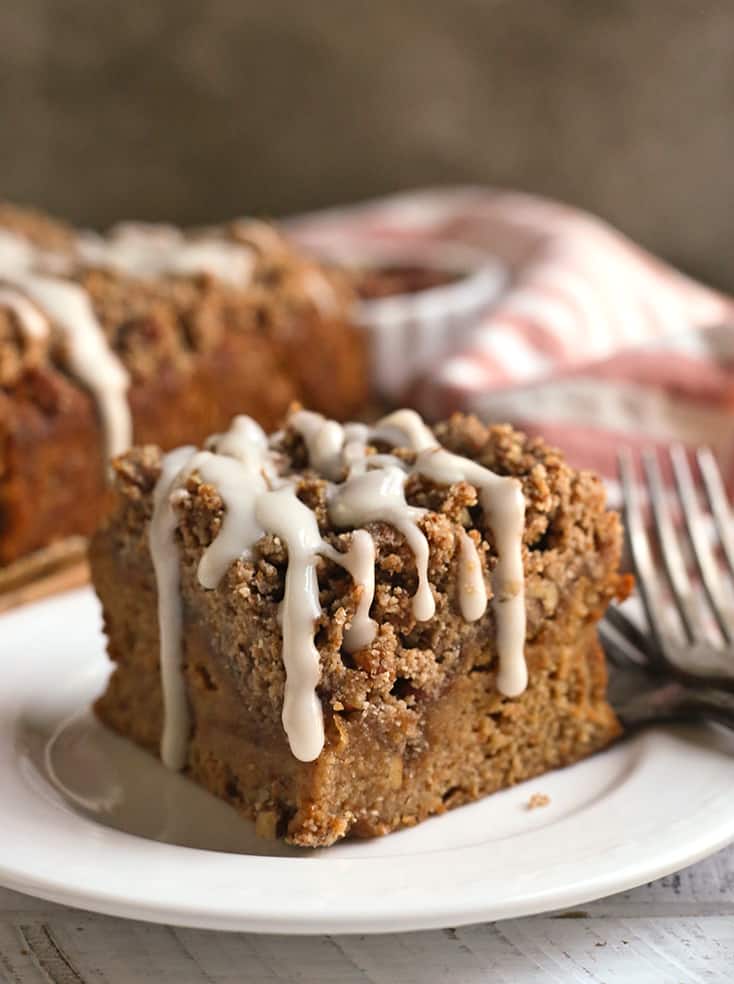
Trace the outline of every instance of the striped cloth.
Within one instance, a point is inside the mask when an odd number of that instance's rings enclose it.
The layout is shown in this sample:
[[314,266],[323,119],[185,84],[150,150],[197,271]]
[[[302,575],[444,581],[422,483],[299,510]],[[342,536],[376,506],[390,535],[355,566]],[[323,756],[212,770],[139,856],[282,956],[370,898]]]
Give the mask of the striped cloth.
[[305,243],[334,249],[343,240],[390,240],[408,243],[451,240],[483,249],[508,267],[507,288],[459,348],[430,369],[407,398],[432,419],[457,409],[475,412],[486,419],[509,420],[531,433],[538,432],[563,449],[574,463],[612,476],[618,446],[662,445],[677,439],[690,447],[706,443],[714,449],[730,482],[734,480],[734,301],[665,265],[602,221],[577,209],[526,194],[480,188],[424,190],[304,217],[292,227]]

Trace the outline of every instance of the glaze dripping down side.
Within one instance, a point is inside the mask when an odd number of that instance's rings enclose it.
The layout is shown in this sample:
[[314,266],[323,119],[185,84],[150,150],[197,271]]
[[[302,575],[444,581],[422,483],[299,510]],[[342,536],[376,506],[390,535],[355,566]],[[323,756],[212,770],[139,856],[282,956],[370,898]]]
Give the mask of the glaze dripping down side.
[[[302,438],[309,468],[326,481],[326,507],[332,528],[352,533],[347,550],[338,550],[322,536],[315,513],[297,495],[302,475],[291,471],[278,446],[279,434],[269,441],[254,420],[236,417],[229,431],[209,439],[206,450],[180,449],[165,456],[156,490],[149,539],[158,589],[165,721],[163,759],[172,769],[184,765],[189,724],[181,668],[183,645],[175,513],[192,475],[215,488],[224,506],[217,533],[200,558],[196,575],[203,590],[215,590],[235,560],[250,558],[257,541],[268,533],[282,540],[289,560],[279,618],[286,677],[282,721],[292,752],[300,761],[314,761],[324,745],[323,711],[319,697],[320,659],[314,636],[322,616],[317,573],[320,556],[346,569],[358,590],[358,603],[343,640],[346,651],[355,652],[372,644],[378,628],[370,614],[375,590],[375,543],[366,526],[379,521],[393,526],[404,538],[416,561],[417,587],[411,602],[416,621],[428,622],[435,614],[435,601],[429,579],[429,543],[420,525],[428,510],[411,505],[406,499],[406,483],[416,474],[442,487],[465,481],[474,486],[498,556],[491,577],[499,663],[497,689],[511,698],[526,688],[524,575],[522,551],[525,505],[519,480],[496,474],[472,460],[445,450],[414,410],[400,410],[382,419],[373,428],[362,424],[340,424],[304,410],[295,412],[288,421],[291,429]],[[459,608],[466,621],[477,621],[485,614],[488,598],[477,542],[462,528],[457,533]],[[402,453],[375,452],[375,444],[387,445]]]

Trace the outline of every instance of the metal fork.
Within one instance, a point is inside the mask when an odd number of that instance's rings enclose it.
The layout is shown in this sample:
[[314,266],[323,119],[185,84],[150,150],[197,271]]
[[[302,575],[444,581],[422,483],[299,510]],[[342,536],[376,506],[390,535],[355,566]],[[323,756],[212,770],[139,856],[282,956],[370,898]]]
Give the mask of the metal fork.
[[[708,523],[684,449],[674,445],[669,452],[679,513],[684,521],[678,534],[656,454],[652,451],[643,452],[642,464],[660,562],[656,562],[645,519],[631,455],[626,449],[619,454],[619,468],[627,545],[649,631],[643,631],[616,606],[611,606],[601,625],[601,638],[611,665],[609,697],[623,724],[628,728],[672,720],[711,719],[734,728],[734,612],[727,612],[724,590],[726,576],[734,577],[734,523],[718,467],[709,449],[697,451],[697,464],[724,565],[720,564],[707,529]],[[702,592],[697,593],[686,562],[686,546],[700,579]],[[713,673],[699,668],[712,665],[713,659],[731,665],[731,673]],[[667,623],[672,612],[678,620],[677,634]],[[665,600],[664,585],[668,586],[672,605]],[[711,627],[705,623],[706,607]]]

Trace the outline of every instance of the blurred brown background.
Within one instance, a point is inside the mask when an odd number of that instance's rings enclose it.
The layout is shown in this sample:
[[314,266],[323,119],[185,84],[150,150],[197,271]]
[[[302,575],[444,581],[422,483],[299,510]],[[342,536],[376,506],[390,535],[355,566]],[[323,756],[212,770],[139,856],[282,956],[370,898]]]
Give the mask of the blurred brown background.
[[427,183],[482,182],[532,189],[592,208],[652,248],[715,283],[734,289],[731,233],[734,173],[734,2],[727,0],[402,0],[288,2],[284,0],[170,0],[138,4],[95,0],[8,0],[0,6],[0,108],[4,122],[0,190],[8,198],[37,204],[82,223],[103,225],[125,216],[196,223],[244,213],[283,214]]

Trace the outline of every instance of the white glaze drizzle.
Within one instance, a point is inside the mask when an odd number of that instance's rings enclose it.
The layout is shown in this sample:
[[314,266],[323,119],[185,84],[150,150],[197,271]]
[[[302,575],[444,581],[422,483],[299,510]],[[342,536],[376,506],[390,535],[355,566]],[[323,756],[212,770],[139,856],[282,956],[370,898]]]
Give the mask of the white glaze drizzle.
[[258,521],[264,528],[278,536],[287,545],[288,555],[284,597],[281,608],[282,656],[286,674],[282,721],[293,754],[301,761],[312,761],[318,757],[324,745],[323,711],[316,690],[320,677],[320,656],[314,642],[314,626],[321,613],[316,566],[322,542],[314,512],[298,499],[293,486],[286,487],[258,496],[255,512]]
[[179,559],[175,536],[177,517],[171,501],[171,494],[181,470],[195,453],[195,448],[183,447],[171,452],[163,458],[161,472],[153,494],[153,513],[148,532],[149,544],[156,579],[157,593],[161,681],[164,711],[163,726],[160,751],[162,762],[171,770],[180,770],[186,764],[190,726],[190,718],[182,668],[182,612]]
[[[469,459],[452,454],[439,446],[434,435],[415,410],[401,409],[385,417],[369,430],[365,438],[407,447],[418,453],[413,466],[404,466],[391,456],[372,456],[365,459],[362,472],[352,464],[347,481],[332,492],[329,504],[330,517],[337,527],[358,526],[379,519],[395,526],[405,537],[414,553],[418,575],[418,589],[413,600],[414,616],[420,621],[432,618],[435,609],[427,576],[428,544],[417,524],[423,514],[405,501],[404,486],[410,473],[418,473],[440,485],[466,481],[476,486],[487,525],[492,531],[497,550],[497,562],[492,576],[493,604],[497,625],[497,641],[499,657],[498,689],[508,696],[518,696],[527,686],[527,671],[524,656],[525,624],[524,577],[522,558],[522,538],[525,509],[520,483],[515,479],[498,475]],[[469,537],[461,541],[459,591],[462,614],[478,612],[477,619],[486,609],[486,596],[479,557]],[[318,434],[317,415],[312,414],[309,423],[310,432]],[[330,449],[331,461],[337,455],[332,445]],[[369,471],[370,466],[378,466],[379,470]]]
[[301,409],[290,416],[289,423],[302,438],[305,444],[310,466],[326,478],[333,481],[339,478],[343,470],[342,451],[345,439],[344,429],[338,422],[326,419],[320,414]]
[[[344,637],[345,650],[353,652],[370,645],[378,629],[370,614],[375,588],[375,543],[363,524],[380,521],[394,526],[405,538],[415,557],[419,585],[411,603],[418,622],[433,617],[435,604],[428,576],[429,547],[418,524],[427,511],[410,505],[405,498],[405,483],[413,472],[442,485],[465,481],[475,484],[499,557],[492,577],[499,657],[498,689],[510,697],[521,693],[527,683],[523,653],[525,622],[521,542],[524,522],[524,503],[519,483],[439,447],[432,433],[414,411],[397,411],[371,429],[361,424],[339,425],[301,410],[290,421],[304,439],[311,465],[328,478],[347,477],[339,484],[328,485],[328,517],[336,528],[353,530],[349,549],[342,553],[321,537],[314,512],[297,497],[296,476],[278,476],[276,458],[259,426],[246,417],[237,417],[228,432],[209,439],[207,452],[182,449],[179,457],[167,456],[156,491],[150,541],[158,586],[167,747],[163,760],[168,764],[184,761],[189,715],[181,673],[181,622],[174,510],[170,502],[193,472],[216,488],[225,506],[221,526],[199,561],[198,579],[204,588],[215,589],[233,561],[246,556],[264,532],[281,538],[288,552],[285,593],[279,612],[286,677],[282,722],[294,755],[304,762],[319,756],[324,742],[323,714],[317,690],[320,674],[319,653],[314,641],[314,628],[321,615],[317,570],[320,555],[348,570],[359,590],[358,605]],[[462,614],[470,622],[482,617],[488,601],[477,546],[464,529],[459,531],[459,597]],[[391,455],[365,453],[370,438],[407,447],[417,453],[412,466]]]
[[178,228],[166,224],[124,223],[116,226],[104,237],[91,232],[80,233],[77,239],[77,253],[82,264],[113,270],[144,279],[167,275],[188,275],[205,273],[236,287],[247,286],[251,280],[254,267],[253,251],[248,246],[211,235],[196,238],[187,236]]
[[392,525],[404,536],[415,557],[418,585],[412,600],[413,614],[418,621],[426,621],[433,617],[435,610],[435,603],[428,578],[429,549],[427,540],[418,525],[427,510],[408,505],[405,496],[406,472],[394,465],[387,466],[351,476],[342,484],[333,489],[328,505],[330,519],[338,529],[352,528],[379,521]]
[[[189,726],[185,692],[181,672],[181,622],[177,556],[173,534],[176,519],[172,502],[192,474],[215,487],[225,507],[220,528],[198,561],[197,578],[204,589],[215,589],[234,560],[245,556],[266,531],[281,537],[289,553],[285,595],[280,612],[286,680],[282,721],[294,756],[306,762],[318,757],[323,746],[323,715],[316,691],[320,673],[318,652],[314,643],[314,626],[321,613],[316,570],[319,555],[325,555],[351,572],[362,593],[344,645],[369,644],[376,628],[369,615],[374,589],[374,544],[366,531],[357,531],[346,554],[337,551],[321,538],[314,513],[298,499],[291,481],[271,490],[268,477],[275,474],[264,432],[249,418],[240,415],[227,433],[214,436],[208,443],[213,450],[197,452],[187,449],[173,460],[167,455],[154,496],[155,508],[149,537],[158,587],[165,720],[169,722],[160,758],[173,769],[181,761]],[[178,671],[178,684],[171,678]]]
[[471,460],[451,453],[440,447],[433,447],[419,452],[414,467],[415,471],[438,484],[450,484],[462,481],[469,482],[477,488],[485,519],[493,534],[498,559],[492,575],[493,604],[497,629],[497,647],[500,665],[497,680],[498,689],[507,696],[518,696],[527,687],[527,671],[524,655],[525,629],[524,575],[522,555],[522,537],[524,529],[525,505],[520,482],[516,479],[499,475]]
[[69,372],[86,386],[95,399],[102,421],[108,458],[121,453],[130,446],[132,439],[132,422],[127,397],[129,378],[127,371],[110,347],[85,290],[78,284],[37,272],[37,266],[43,266],[44,254],[23,238],[0,230],[0,277],[20,290],[57,324],[65,338]]
[[38,307],[22,292],[9,288],[0,286],[0,305],[9,308],[17,318],[23,333],[27,339],[43,339],[47,337],[49,332],[49,325],[48,320]]
[[461,611],[465,620],[470,622],[475,621],[482,617],[487,607],[487,595],[481,563],[475,542],[463,528],[459,533],[460,542],[459,561],[459,595]]
[[282,481],[278,476],[275,455],[270,451],[267,437],[261,427],[251,418],[245,415],[238,415],[233,420],[227,432],[211,436],[206,442],[207,449],[221,455],[236,459],[249,470],[256,480],[263,479],[271,489]]
[[335,479],[347,470],[347,480],[342,484],[331,488],[329,498],[329,516],[337,528],[355,528],[370,522],[382,521],[394,526],[405,538],[414,554],[419,585],[412,601],[414,615],[419,622],[429,620],[435,614],[435,605],[428,578],[429,549],[427,541],[418,524],[426,511],[408,505],[405,496],[405,484],[410,469],[395,456],[382,454],[366,455],[368,440],[377,440],[418,450],[437,445],[434,436],[414,410],[400,410],[384,418],[373,428],[357,424],[340,425],[310,411],[299,411],[291,415],[289,422],[304,439],[311,467],[329,479]]
[[417,452],[436,447],[437,443],[436,438],[416,411],[404,408],[393,412],[382,418],[370,432],[370,437],[374,440],[383,440],[395,447],[405,447]]
[[266,463],[268,451],[268,440],[262,428],[251,418],[245,415],[237,415],[233,420],[228,431],[222,434],[216,434],[211,436],[206,443],[207,448],[221,454],[236,458],[249,467],[260,468]]
[[351,623],[344,633],[344,646],[347,652],[352,653],[369,646],[377,634],[377,623],[369,616],[375,590],[375,547],[373,537],[364,528],[353,531],[350,547],[345,553],[339,552],[324,541],[319,552],[344,568],[350,573],[354,582],[360,589],[360,597]]
[[256,468],[249,467],[236,458],[205,451],[199,453],[187,466],[187,472],[198,472],[202,481],[215,487],[225,506],[223,518],[217,535],[201,556],[197,571],[198,582],[205,588],[214,590],[235,559],[248,556],[251,548],[264,533],[264,527],[258,522],[256,506],[260,496],[267,488],[264,478]]
[[48,277],[40,277],[34,274],[18,273],[13,278],[14,282],[51,317],[64,333],[69,369],[73,376],[86,386],[94,398],[101,416],[108,458],[121,454],[132,443],[132,420],[127,397],[129,374],[110,347],[85,291],[76,284]]

